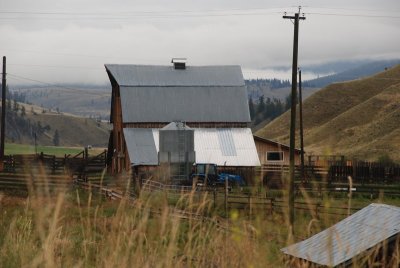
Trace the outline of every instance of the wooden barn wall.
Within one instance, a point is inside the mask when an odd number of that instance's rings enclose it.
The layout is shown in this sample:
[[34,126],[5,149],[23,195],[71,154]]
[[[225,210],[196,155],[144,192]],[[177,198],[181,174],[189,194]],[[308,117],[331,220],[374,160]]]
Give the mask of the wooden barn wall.
[[112,91],[112,97],[113,101],[112,106],[113,137],[113,146],[111,172],[114,173],[119,173],[125,170],[130,170],[130,162],[126,146],[123,132],[122,113],[120,94],[118,85],[114,85]]
[[[259,158],[261,165],[268,164],[285,165],[289,165],[289,149],[286,147],[280,146],[279,144],[275,144],[262,141],[258,140],[255,140],[255,143]],[[283,152],[284,156],[284,160],[282,161],[267,161],[267,152]],[[295,152],[295,165],[300,164],[300,156],[299,152]]]

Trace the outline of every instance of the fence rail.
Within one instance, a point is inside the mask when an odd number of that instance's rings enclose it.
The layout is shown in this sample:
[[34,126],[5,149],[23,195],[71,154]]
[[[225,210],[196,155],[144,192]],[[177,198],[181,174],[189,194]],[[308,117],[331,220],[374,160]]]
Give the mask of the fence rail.
[[[324,179],[329,183],[340,182],[347,182],[349,176],[352,178],[353,182],[365,184],[368,183],[383,183],[385,184],[400,183],[400,165],[392,164],[385,164],[373,162],[355,161],[331,161],[325,165],[321,166],[311,165],[305,165],[304,170],[304,177],[301,173],[301,168],[297,164],[295,167],[295,175],[297,179],[314,180],[318,181]],[[289,165],[269,165],[262,165],[260,171],[264,178],[273,180],[289,173]]]
[[107,150],[95,156],[90,156],[83,151],[73,156],[69,155],[65,155],[62,157],[42,153],[38,154],[12,155],[5,156],[4,163],[4,168],[5,172],[14,173],[22,173],[27,169],[39,168],[44,168],[52,174],[60,174],[65,173],[78,174],[82,176],[89,173],[97,173],[102,171],[106,166],[106,162]]
[[[250,216],[254,215],[256,212],[259,216],[260,213],[271,214],[276,212],[281,213],[287,210],[287,204],[285,200],[279,199],[264,197],[248,195],[228,195],[227,202],[227,206],[228,210],[234,209],[243,210]],[[344,206],[345,207],[327,207],[319,203],[311,203],[298,201],[294,201],[296,211],[309,212],[314,218],[319,218],[321,214],[325,214],[341,216],[346,216],[357,211],[362,208],[353,207],[349,208]]]
[[[250,216],[257,214],[258,215],[266,215],[274,213],[282,213],[288,208],[285,200],[277,198],[269,197],[260,193],[256,194],[246,193],[231,193],[225,189],[220,189],[224,191],[216,191],[216,189],[206,188],[202,188],[192,189],[192,187],[172,185],[166,185],[162,183],[150,180],[147,180],[143,182],[141,190],[147,192],[163,192],[167,194],[167,196],[174,195],[179,195],[181,196],[189,192],[193,193],[194,192],[198,195],[202,195],[208,193],[210,200],[214,203],[214,207],[225,207],[226,213],[232,209],[242,210]],[[320,215],[325,214],[341,216],[346,216],[362,208],[353,207],[349,208],[347,206],[339,207],[327,207],[318,202],[308,203],[309,202],[295,201],[295,208],[298,212],[302,211],[310,214],[317,219]],[[348,193],[348,189],[342,187],[341,192]],[[203,200],[203,198],[198,198],[198,200]]]

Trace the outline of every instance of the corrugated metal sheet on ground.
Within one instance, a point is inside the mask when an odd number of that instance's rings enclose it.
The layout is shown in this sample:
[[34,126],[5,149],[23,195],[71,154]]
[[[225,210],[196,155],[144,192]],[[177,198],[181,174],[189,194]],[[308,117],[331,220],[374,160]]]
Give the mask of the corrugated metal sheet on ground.
[[350,216],[331,227],[315,235],[308,239],[290,246],[282,249],[284,253],[292,256],[310,261],[317,264],[329,266],[335,266],[345,263],[368,249],[393,236],[400,233],[400,208],[398,207],[381,204],[372,204]]
[[185,70],[177,70],[172,66],[136,65],[128,65],[106,64],[105,67],[112,75],[120,86],[245,86],[242,73],[240,66],[187,66]]
[[[194,128],[194,145],[195,149],[196,163],[213,163],[222,166],[259,166],[260,164],[257,152],[251,130],[247,128],[226,129],[206,128]],[[129,134],[134,138],[143,135],[147,136],[140,138],[150,145],[149,138],[152,138],[154,145],[148,146],[143,146],[138,149],[145,150],[145,157],[136,156],[141,163],[141,165],[153,165],[154,161],[153,160],[158,157],[159,145],[159,129],[146,129],[131,128],[127,129],[124,129],[124,133],[136,133],[134,134]],[[128,139],[126,139],[129,150],[129,155],[135,154],[134,148],[141,147],[137,145],[133,146],[128,144]],[[146,158],[152,160],[147,163],[143,162]],[[140,162],[133,162],[131,157],[131,162],[135,165]],[[134,142],[130,139],[129,143]]]
[[170,122],[174,121],[195,122],[250,122],[250,117],[246,90],[245,87],[120,87],[123,123],[142,122]]

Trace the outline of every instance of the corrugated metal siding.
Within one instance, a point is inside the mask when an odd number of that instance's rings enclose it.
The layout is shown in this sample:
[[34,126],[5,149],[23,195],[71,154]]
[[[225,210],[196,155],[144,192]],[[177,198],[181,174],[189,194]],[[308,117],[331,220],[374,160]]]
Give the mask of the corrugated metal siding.
[[[251,130],[247,128],[233,129],[198,128],[194,128],[194,144],[196,160],[197,163],[214,163],[221,166],[259,166],[260,164],[257,152]],[[124,129],[124,132],[136,132],[135,136],[138,135],[144,135],[153,138],[154,145],[156,150],[156,156],[159,149],[159,129],[142,129],[133,128],[129,129]],[[149,147],[145,147],[152,150],[146,151],[146,155],[154,155],[154,150]],[[138,157],[141,162],[146,157]],[[148,138],[143,138],[149,145]],[[224,141],[223,137],[231,137],[225,140]],[[128,141],[127,139],[127,144],[129,149]],[[128,152],[131,156],[131,151]]]
[[310,261],[321,265],[334,266],[345,263],[368,249],[389,238],[400,233],[400,208],[382,204],[372,204],[359,211],[331,227],[317,234],[306,240],[282,249],[284,253],[292,256]]
[[233,138],[232,131],[229,130],[231,129],[221,129],[217,131],[217,133],[221,151],[224,156],[235,156],[237,155],[235,145]]
[[[214,163],[221,166],[259,166],[260,164],[257,152],[251,130],[247,128],[239,129],[213,129],[202,128],[198,129],[195,129],[195,141],[196,163]],[[223,136],[230,136],[230,138],[221,140]]]
[[245,87],[147,87],[120,87],[121,100],[123,119],[123,123],[142,122],[170,122],[175,121],[198,122],[250,122],[250,117],[246,91]]
[[175,70],[173,66],[134,65],[126,65],[106,64],[105,66],[120,86],[204,86],[245,86],[242,73],[240,66],[187,66],[185,70]]
[[130,159],[132,165],[158,165],[158,149],[156,146],[155,141],[153,137],[152,129],[134,129],[124,128],[124,135],[129,155]]

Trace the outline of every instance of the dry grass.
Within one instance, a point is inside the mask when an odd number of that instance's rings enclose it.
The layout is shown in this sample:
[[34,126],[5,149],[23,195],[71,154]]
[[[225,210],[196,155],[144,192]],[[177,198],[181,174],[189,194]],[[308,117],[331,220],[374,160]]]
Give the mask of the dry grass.
[[[303,107],[305,140],[305,150],[309,153],[319,154],[328,152],[332,154],[342,154],[352,157],[375,160],[382,155],[387,154],[395,160],[400,161],[400,156],[397,152],[400,148],[400,140],[397,138],[400,130],[400,108],[399,104],[400,96],[400,65],[389,70],[365,79],[333,84],[317,92],[306,100]],[[287,143],[290,117],[290,113],[286,113],[256,133],[259,135]]]
[[[10,194],[0,193],[0,267],[229,267],[286,267],[280,249],[290,243],[304,239],[330,226],[340,220],[344,216],[324,215],[319,217],[308,212],[296,212],[295,237],[289,241],[285,212],[268,215],[262,211],[250,219],[239,210],[231,210],[226,219],[221,218],[221,211],[213,208],[212,198],[206,194],[201,196],[193,193],[184,194],[172,202],[164,193],[143,194],[134,202],[127,198],[113,202],[98,194],[78,189],[66,191],[53,192],[48,189],[31,189],[28,196],[18,197]],[[327,197],[321,200],[325,207],[350,204],[347,198],[339,200]],[[316,201],[303,190],[301,198],[311,206]],[[358,206],[368,204],[370,200],[351,200],[351,205]],[[195,215],[183,217],[176,213],[176,209]]]
[[109,134],[109,126],[104,123],[98,123],[93,119],[57,114],[41,113],[36,115],[27,115],[27,118],[34,122],[41,121],[42,126],[49,125],[52,129],[47,133],[38,138],[38,144],[45,145],[53,145],[52,139],[56,129],[58,130],[60,137],[60,146],[80,146],[93,145],[97,147],[103,147],[107,145]]
[[[206,220],[202,221],[194,218],[183,219],[176,217],[171,207],[153,198],[140,200],[141,206],[134,206],[125,199],[117,202],[105,200],[100,196],[80,191],[44,196],[32,195],[25,199],[2,196],[1,205],[2,218],[0,228],[0,267],[57,267],[61,266],[94,267],[265,267],[279,265],[279,258],[267,257],[261,249],[253,227],[246,222],[238,219],[233,213],[229,229],[219,227],[212,221]],[[190,196],[185,196],[189,201],[185,209],[202,214],[211,208],[206,200],[194,205]]]

